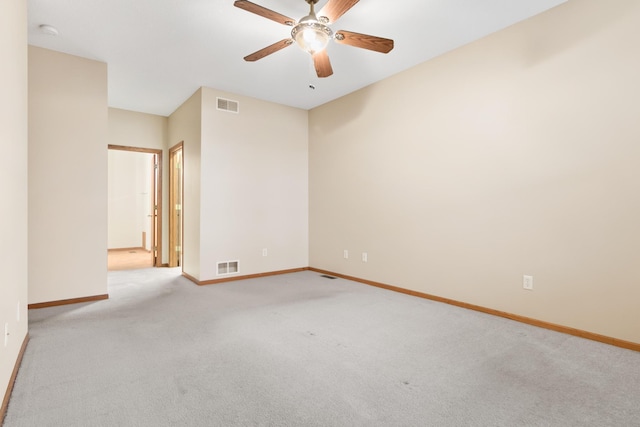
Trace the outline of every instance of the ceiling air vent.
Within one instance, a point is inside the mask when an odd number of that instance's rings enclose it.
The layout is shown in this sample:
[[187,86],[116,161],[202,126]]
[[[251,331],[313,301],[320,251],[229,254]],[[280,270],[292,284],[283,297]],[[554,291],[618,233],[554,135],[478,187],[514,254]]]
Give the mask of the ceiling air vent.
[[239,102],[218,97],[217,98],[217,109],[230,112],[237,113],[239,112]]

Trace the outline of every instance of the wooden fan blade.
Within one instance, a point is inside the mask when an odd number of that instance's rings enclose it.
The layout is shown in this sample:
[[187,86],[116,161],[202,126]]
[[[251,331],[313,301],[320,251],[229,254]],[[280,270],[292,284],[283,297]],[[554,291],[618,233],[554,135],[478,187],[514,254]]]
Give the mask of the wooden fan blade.
[[318,17],[323,16],[328,18],[330,23],[333,23],[341,17],[345,13],[356,4],[360,0],[330,0],[320,11],[317,15]]
[[276,52],[286,47],[290,46],[293,42],[293,40],[289,38],[290,39],[284,39],[269,46],[255,52],[245,57],[244,56],[244,60],[250,62],[256,61]]
[[318,77],[322,78],[331,76],[333,73],[332,67],[327,53],[325,49],[321,50],[321,51],[317,52],[312,55],[316,71]]
[[282,24],[285,25],[291,26],[295,24],[296,20],[293,19],[271,10],[253,3],[249,1],[243,0],[238,0],[234,2],[234,6]]
[[341,30],[336,32],[335,38],[334,38],[337,43],[345,44],[356,47],[370,50],[382,53],[389,53],[394,47],[394,41],[390,39],[382,38],[374,36]]

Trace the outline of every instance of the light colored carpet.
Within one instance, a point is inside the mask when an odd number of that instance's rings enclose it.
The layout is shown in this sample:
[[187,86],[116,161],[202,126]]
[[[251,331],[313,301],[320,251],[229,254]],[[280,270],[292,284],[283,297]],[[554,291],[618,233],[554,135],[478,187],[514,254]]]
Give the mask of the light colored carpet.
[[640,353],[629,351],[471,311],[339,279],[326,279],[313,271],[200,287],[179,276],[176,268],[110,272],[109,299],[99,302],[29,311],[31,337],[7,413],[5,426],[476,426],[640,426]]

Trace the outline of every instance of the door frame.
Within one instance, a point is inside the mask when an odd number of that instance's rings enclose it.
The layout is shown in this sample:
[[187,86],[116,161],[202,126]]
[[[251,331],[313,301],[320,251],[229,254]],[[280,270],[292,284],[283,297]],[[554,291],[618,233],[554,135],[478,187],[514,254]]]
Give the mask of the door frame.
[[[183,210],[184,190],[184,140],[169,149],[169,229],[169,248],[168,267],[182,267],[183,242],[184,220]],[[180,167],[180,172],[182,177],[179,181],[181,186],[180,191],[181,200],[176,200],[176,168],[174,164],[174,158],[177,151],[182,151]],[[176,204],[180,204],[179,214],[177,214]],[[180,247],[179,255],[175,249],[176,245]],[[180,237],[178,240],[178,227],[180,227]],[[175,218],[179,216],[179,222]]]
[[153,154],[157,157],[156,167],[155,182],[153,186],[155,191],[154,197],[156,201],[154,213],[155,217],[154,225],[152,228],[152,235],[153,267],[162,267],[162,181],[163,149],[154,149],[126,146],[108,144],[108,149]]

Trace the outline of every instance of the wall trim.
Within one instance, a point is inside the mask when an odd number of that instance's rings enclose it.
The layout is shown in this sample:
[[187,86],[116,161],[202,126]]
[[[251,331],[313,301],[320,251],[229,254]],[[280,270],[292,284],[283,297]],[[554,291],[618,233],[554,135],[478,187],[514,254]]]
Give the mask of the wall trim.
[[308,270],[323,274],[330,275],[380,288],[456,306],[516,321],[538,327],[555,331],[603,343],[631,350],[640,352],[640,343],[631,342],[586,331],[514,314],[467,303],[394,286],[320,269],[309,267]]
[[146,249],[143,247],[127,247],[123,248],[112,248],[108,249],[108,252],[119,251],[139,250],[146,251],[144,252],[150,253],[151,251]]
[[50,307],[64,305],[104,300],[109,298],[109,294],[103,294],[99,295],[91,296],[76,298],[47,302],[28,304],[28,309],[37,309]]
[[209,285],[222,283],[241,280],[286,274],[304,271],[311,269],[308,267],[302,267],[298,268],[269,272],[238,276],[221,278],[222,279],[215,279],[203,281],[200,281],[192,276],[191,276],[183,271],[182,275],[199,286]]
[[3,425],[4,420],[17,375],[22,362],[25,351],[30,338],[28,332],[25,336],[22,344],[11,376],[0,409],[0,425]]

